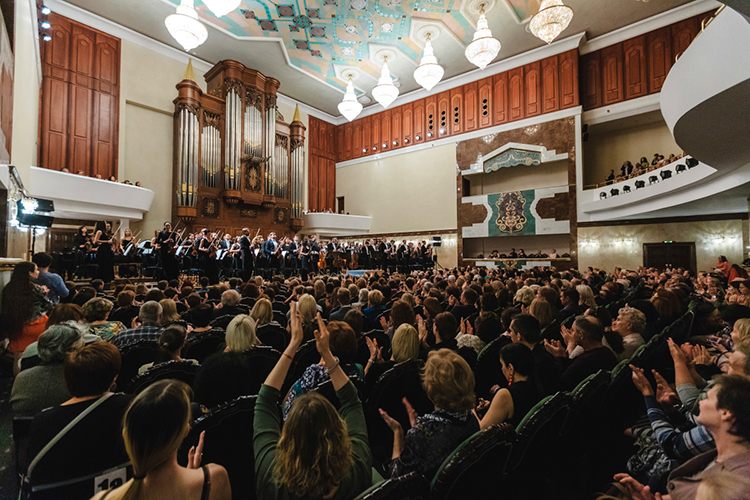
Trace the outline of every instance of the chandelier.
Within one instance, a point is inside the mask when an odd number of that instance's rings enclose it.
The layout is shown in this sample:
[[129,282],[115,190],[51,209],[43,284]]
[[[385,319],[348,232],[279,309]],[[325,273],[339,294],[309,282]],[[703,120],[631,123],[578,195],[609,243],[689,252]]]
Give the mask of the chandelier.
[[544,41],[549,44],[569,26],[574,14],[572,8],[563,4],[563,0],[542,0],[539,11],[532,17],[529,24],[530,30],[533,34]]
[[198,17],[194,7],[194,0],[181,0],[180,5],[176,8],[176,13],[168,16],[165,20],[165,24],[171,36],[183,47],[185,51],[189,51],[197,47],[206,41],[207,37],[207,31],[204,25],[198,21]]
[[204,5],[206,5],[217,17],[221,17],[233,11],[239,7],[241,0],[203,0]]
[[372,93],[373,96],[385,109],[398,97],[399,91],[393,83],[387,63],[387,56],[385,56],[378,84],[373,88]]
[[350,122],[354,120],[359,115],[363,108],[362,104],[358,102],[354,91],[354,87],[352,81],[352,75],[349,73],[347,88],[342,102],[338,104],[338,111]]
[[444,69],[438,63],[437,59],[434,54],[430,39],[430,33],[427,33],[423,56],[419,65],[413,75],[416,82],[425,89],[429,91],[440,81],[444,74]]
[[477,22],[477,28],[472,41],[467,47],[465,51],[465,55],[470,62],[483,70],[497,55],[501,47],[501,43],[493,37],[486,18],[484,8],[484,3],[480,7],[480,16]]

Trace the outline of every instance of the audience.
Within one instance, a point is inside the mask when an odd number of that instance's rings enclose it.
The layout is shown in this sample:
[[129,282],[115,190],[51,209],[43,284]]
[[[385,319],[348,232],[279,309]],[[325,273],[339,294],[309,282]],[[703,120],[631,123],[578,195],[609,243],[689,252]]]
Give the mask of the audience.
[[231,321],[227,327],[225,337],[226,345],[225,352],[245,352],[261,344],[256,335],[255,321],[248,314],[239,314]]
[[[153,366],[170,361],[182,361],[181,352],[186,342],[187,335],[186,330],[183,326],[177,324],[173,324],[166,327],[162,332],[158,341],[158,352],[154,361],[141,366],[138,371],[139,374],[143,373]],[[195,364],[199,364],[196,359],[185,360]]]
[[89,333],[99,336],[104,340],[109,340],[126,330],[126,326],[118,321],[108,321],[109,315],[113,307],[113,303],[109,300],[100,297],[96,297],[87,301],[83,306],[83,311],[89,326]]
[[146,301],[140,308],[138,317],[133,319],[133,325],[138,325],[128,329],[116,336],[112,341],[119,349],[125,342],[130,342],[142,340],[150,340],[157,341],[161,335],[163,329],[160,325],[162,320],[162,306],[156,301]]

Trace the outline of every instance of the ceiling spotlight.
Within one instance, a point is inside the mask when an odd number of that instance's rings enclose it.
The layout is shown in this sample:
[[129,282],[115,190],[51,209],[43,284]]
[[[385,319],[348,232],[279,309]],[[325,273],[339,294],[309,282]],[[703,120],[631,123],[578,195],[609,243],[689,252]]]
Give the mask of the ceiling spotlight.
[[534,35],[549,44],[569,26],[574,14],[572,8],[563,4],[563,0],[543,0],[537,13],[531,19],[529,23],[529,29]]
[[491,31],[488,26],[488,22],[485,15],[484,4],[480,4],[480,16],[477,22],[477,28],[472,41],[465,50],[465,55],[470,62],[483,70],[497,55],[501,47],[501,43],[497,39],[493,38]]
[[228,14],[236,9],[240,6],[241,0],[203,0],[204,5],[206,5],[217,17],[221,17]]
[[44,21],[41,23],[41,27],[44,29],[48,29],[52,26],[51,25],[48,21]]
[[45,6],[43,6],[41,10],[41,14],[44,15],[48,15],[51,13],[51,9],[49,7]]
[[434,54],[430,39],[429,31],[426,36],[426,42],[422,58],[419,66],[415,70],[413,75],[416,82],[426,90],[429,91],[441,80],[444,74],[444,69],[438,63],[437,59]]
[[354,120],[361,112],[363,108],[362,104],[357,101],[352,81],[352,74],[348,73],[348,82],[346,92],[342,101],[338,106],[338,109],[345,118],[350,122]]
[[387,56],[385,56],[378,84],[373,88],[372,93],[373,96],[385,109],[398,97],[399,91],[393,83],[387,63]]
[[176,13],[169,16],[165,19],[165,24],[172,37],[187,51],[194,49],[206,41],[208,35],[205,26],[198,21],[198,17],[194,7],[194,0],[181,0],[180,4],[176,9]]

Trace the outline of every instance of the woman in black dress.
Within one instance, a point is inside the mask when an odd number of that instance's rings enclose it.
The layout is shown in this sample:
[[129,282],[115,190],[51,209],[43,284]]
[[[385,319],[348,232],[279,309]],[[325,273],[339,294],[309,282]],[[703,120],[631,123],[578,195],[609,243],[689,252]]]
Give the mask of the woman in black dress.
[[93,240],[93,244],[97,249],[98,277],[106,283],[111,282],[114,278],[114,255],[113,248],[114,236],[112,233],[112,227],[110,222],[106,222],[97,223],[98,227]]

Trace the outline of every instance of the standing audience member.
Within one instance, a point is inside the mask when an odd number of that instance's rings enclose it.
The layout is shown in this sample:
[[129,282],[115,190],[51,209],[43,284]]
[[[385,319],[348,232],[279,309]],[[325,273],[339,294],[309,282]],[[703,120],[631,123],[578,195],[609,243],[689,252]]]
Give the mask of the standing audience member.
[[39,275],[35,281],[39,285],[46,287],[47,289],[46,297],[51,303],[55,305],[59,303],[61,298],[65,298],[69,296],[69,291],[63,279],[58,274],[50,272],[49,269],[53,261],[52,256],[45,252],[38,252],[32,258],[32,262],[36,264],[39,271]]

